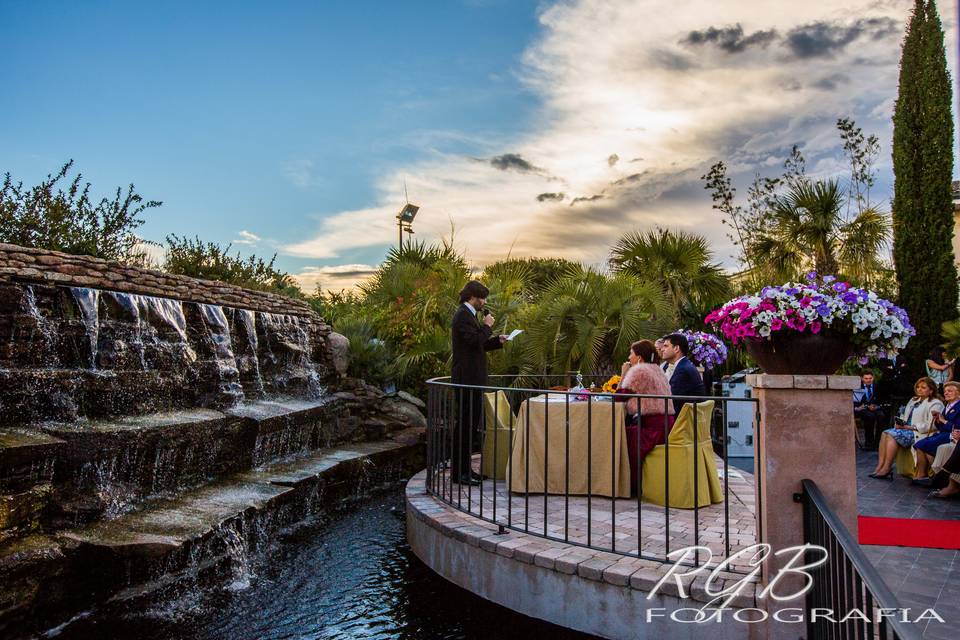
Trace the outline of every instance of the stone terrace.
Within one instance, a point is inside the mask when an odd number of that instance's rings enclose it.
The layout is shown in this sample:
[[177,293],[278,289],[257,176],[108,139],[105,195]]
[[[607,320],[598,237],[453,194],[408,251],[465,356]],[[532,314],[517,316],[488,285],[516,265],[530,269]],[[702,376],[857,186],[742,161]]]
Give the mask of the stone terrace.
[[[725,557],[756,543],[755,496],[752,475],[730,466],[728,473],[729,498],[727,502],[696,509],[667,508],[649,503],[638,504],[637,498],[618,498],[613,505],[609,497],[565,496],[510,493],[505,482],[484,481],[481,487],[450,485],[446,470],[437,479],[443,478],[444,499],[463,510],[513,529],[551,538],[553,541],[588,546],[637,557],[638,549],[642,558],[661,560],[671,551],[694,545],[698,535],[700,545],[709,547],[716,558]],[[747,573],[751,570],[746,562],[732,563],[732,571]],[[718,459],[718,467],[723,483],[723,464]],[[543,540],[544,548],[552,546],[553,542]],[[724,544],[729,533],[729,553]]]

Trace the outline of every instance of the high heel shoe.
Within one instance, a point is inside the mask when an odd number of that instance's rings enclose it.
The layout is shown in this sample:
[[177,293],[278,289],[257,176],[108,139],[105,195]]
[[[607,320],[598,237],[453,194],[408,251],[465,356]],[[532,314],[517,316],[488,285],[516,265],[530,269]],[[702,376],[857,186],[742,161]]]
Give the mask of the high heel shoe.
[[871,473],[867,476],[875,479],[893,480],[893,471],[892,469],[885,474]]

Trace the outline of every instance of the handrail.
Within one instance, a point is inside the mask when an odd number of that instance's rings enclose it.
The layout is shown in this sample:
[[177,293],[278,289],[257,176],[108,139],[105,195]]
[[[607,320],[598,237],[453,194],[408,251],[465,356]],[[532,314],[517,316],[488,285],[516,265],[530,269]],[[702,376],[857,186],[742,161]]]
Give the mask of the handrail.
[[[758,404],[758,400],[754,398],[746,398],[721,396],[660,394],[650,394],[598,392],[586,390],[577,391],[519,387],[509,387],[448,382],[450,375],[428,379],[425,384],[464,389],[477,389],[487,391],[503,391],[577,396],[588,392],[593,397],[613,397],[625,399],[635,398],[640,399],[680,400],[701,402],[709,400],[718,400]],[[487,377],[514,377],[518,378],[539,376],[513,375],[502,375]]]
[[[490,376],[492,385],[454,383],[449,375],[427,379],[427,491],[444,503],[498,527],[500,531],[513,530],[571,545],[663,562],[677,539],[670,534],[671,522],[684,522],[692,531],[694,544],[708,544],[729,558],[732,548],[742,543],[730,535],[730,468],[726,452],[728,407],[741,406],[756,420],[757,398],[573,391],[562,389],[499,386],[524,377],[539,383],[554,376],[506,374]],[[721,539],[706,543],[701,537],[701,514],[711,504],[702,502],[703,479],[695,449],[713,440],[697,436],[705,421],[707,429],[719,431],[724,448],[717,480],[723,506],[705,516],[723,528]],[[678,416],[674,402],[693,404],[714,401],[715,408],[708,417],[695,410],[688,415],[694,434],[689,453],[668,445],[672,419],[646,422],[647,416]],[[499,428],[496,416],[503,401],[514,409],[536,396],[554,397],[560,406],[557,420],[545,411],[538,426],[530,424],[530,412],[518,423],[512,410]],[[647,498],[640,461],[641,427],[662,450],[651,486],[662,486],[660,497]],[[654,401],[663,411],[644,410],[641,403],[630,415],[630,425],[614,411],[600,413],[598,407],[616,405],[631,399]],[[663,518],[658,530],[665,540],[660,548],[645,546],[642,530]],[[526,491],[531,482],[531,426],[537,433],[536,490]],[[578,398],[587,407],[576,423],[581,430],[571,429],[570,409]],[[609,460],[609,477],[594,475],[595,464]],[[585,508],[586,522],[577,524],[571,521],[577,508]],[[579,470],[576,489],[571,483],[571,471],[577,463],[586,467]],[[609,508],[609,517],[592,518],[598,505]],[[662,516],[654,516],[645,504],[663,505]],[[629,526],[636,526],[629,545],[621,533]],[[629,493],[623,494],[623,472],[629,474]],[[481,392],[504,392],[487,401]],[[512,471],[515,462],[523,468],[516,477]],[[518,441],[522,458],[513,460]],[[636,504],[627,514],[619,505]],[[691,562],[698,566],[702,561],[699,552]],[[553,470],[551,460],[563,461]],[[597,482],[610,483],[600,489]],[[597,429],[605,431],[599,440]],[[663,430],[652,435],[649,429]]]
[[[879,608],[895,610],[902,609],[896,597],[886,584],[882,577],[836,514],[831,508],[815,482],[809,479],[803,479],[802,484],[804,495],[816,508],[820,516],[827,525],[846,556],[875,600]],[[896,637],[902,640],[922,640],[922,636],[916,628],[894,616],[883,620],[892,628]]]

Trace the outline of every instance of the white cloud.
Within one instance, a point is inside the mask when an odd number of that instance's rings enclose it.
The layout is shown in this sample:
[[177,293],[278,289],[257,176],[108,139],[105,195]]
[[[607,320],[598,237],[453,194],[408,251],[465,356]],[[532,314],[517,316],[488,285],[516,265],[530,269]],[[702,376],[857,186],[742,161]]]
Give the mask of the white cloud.
[[241,230],[238,235],[239,237],[233,240],[232,243],[235,244],[250,246],[256,246],[261,241],[261,237],[253,233],[246,230]]
[[375,266],[363,264],[345,264],[341,265],[322,267],[306,267],[299,273],[293,276],[304,291],[313,292],[319,285],[325,291],[329,290],[336,291],[352,289],[360,282],[370,277],[376,270]]
[[[840,150],[835,121],[848,115],[881,140],[881,181],[889,185],[890,111],[897,88],[897,68],[903,31],[912,3],[908,0],[828,0],[811,3],[679,0],[666,12],[660,0],[584,0],[552,4],[541,13],[542,34],[524,52],[522,79],[543,100],[535,127],[516,139],[479,141],[473,158],[434,150],[426,160],[388,172],[379,182],[377,205],[323,217],[316,236],[284,248],[290,254],[331,260],[352,249],[393,244],[396,240],[395,213],[403,202],[402,181],[407,179],[411,200],[423,206],[414,225],[418,238],[430,240],[449,234],[451,219],[457,230],[457,242],[479,266],[507,255],[559,255],[592,263],[604,261],[609,248],[626,229],[664,225],[698,231],[714,242],[717,258],[729,263],[730,246],[699,178],[714,161],[724,159],[741,186],[756,169],[776,172],[792,144],[801,143],[811,173],[835,171]],[[488,159],[513,153],[540,171],[499,170]],[[941,3],[948,51],[955,51],[955,7]],[[536,198],[541,194],[562,194],[564,198]]]

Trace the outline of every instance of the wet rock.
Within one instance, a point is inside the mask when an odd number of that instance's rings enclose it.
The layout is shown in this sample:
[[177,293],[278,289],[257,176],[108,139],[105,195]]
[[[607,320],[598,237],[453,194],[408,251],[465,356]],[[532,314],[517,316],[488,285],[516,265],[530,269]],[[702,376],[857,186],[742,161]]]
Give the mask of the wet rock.
[[346,375],[349,368],[350,360],[350,344],[349,339],[342,335],[332,331],[326,338],[333,365],[338,374],[342,376]]

